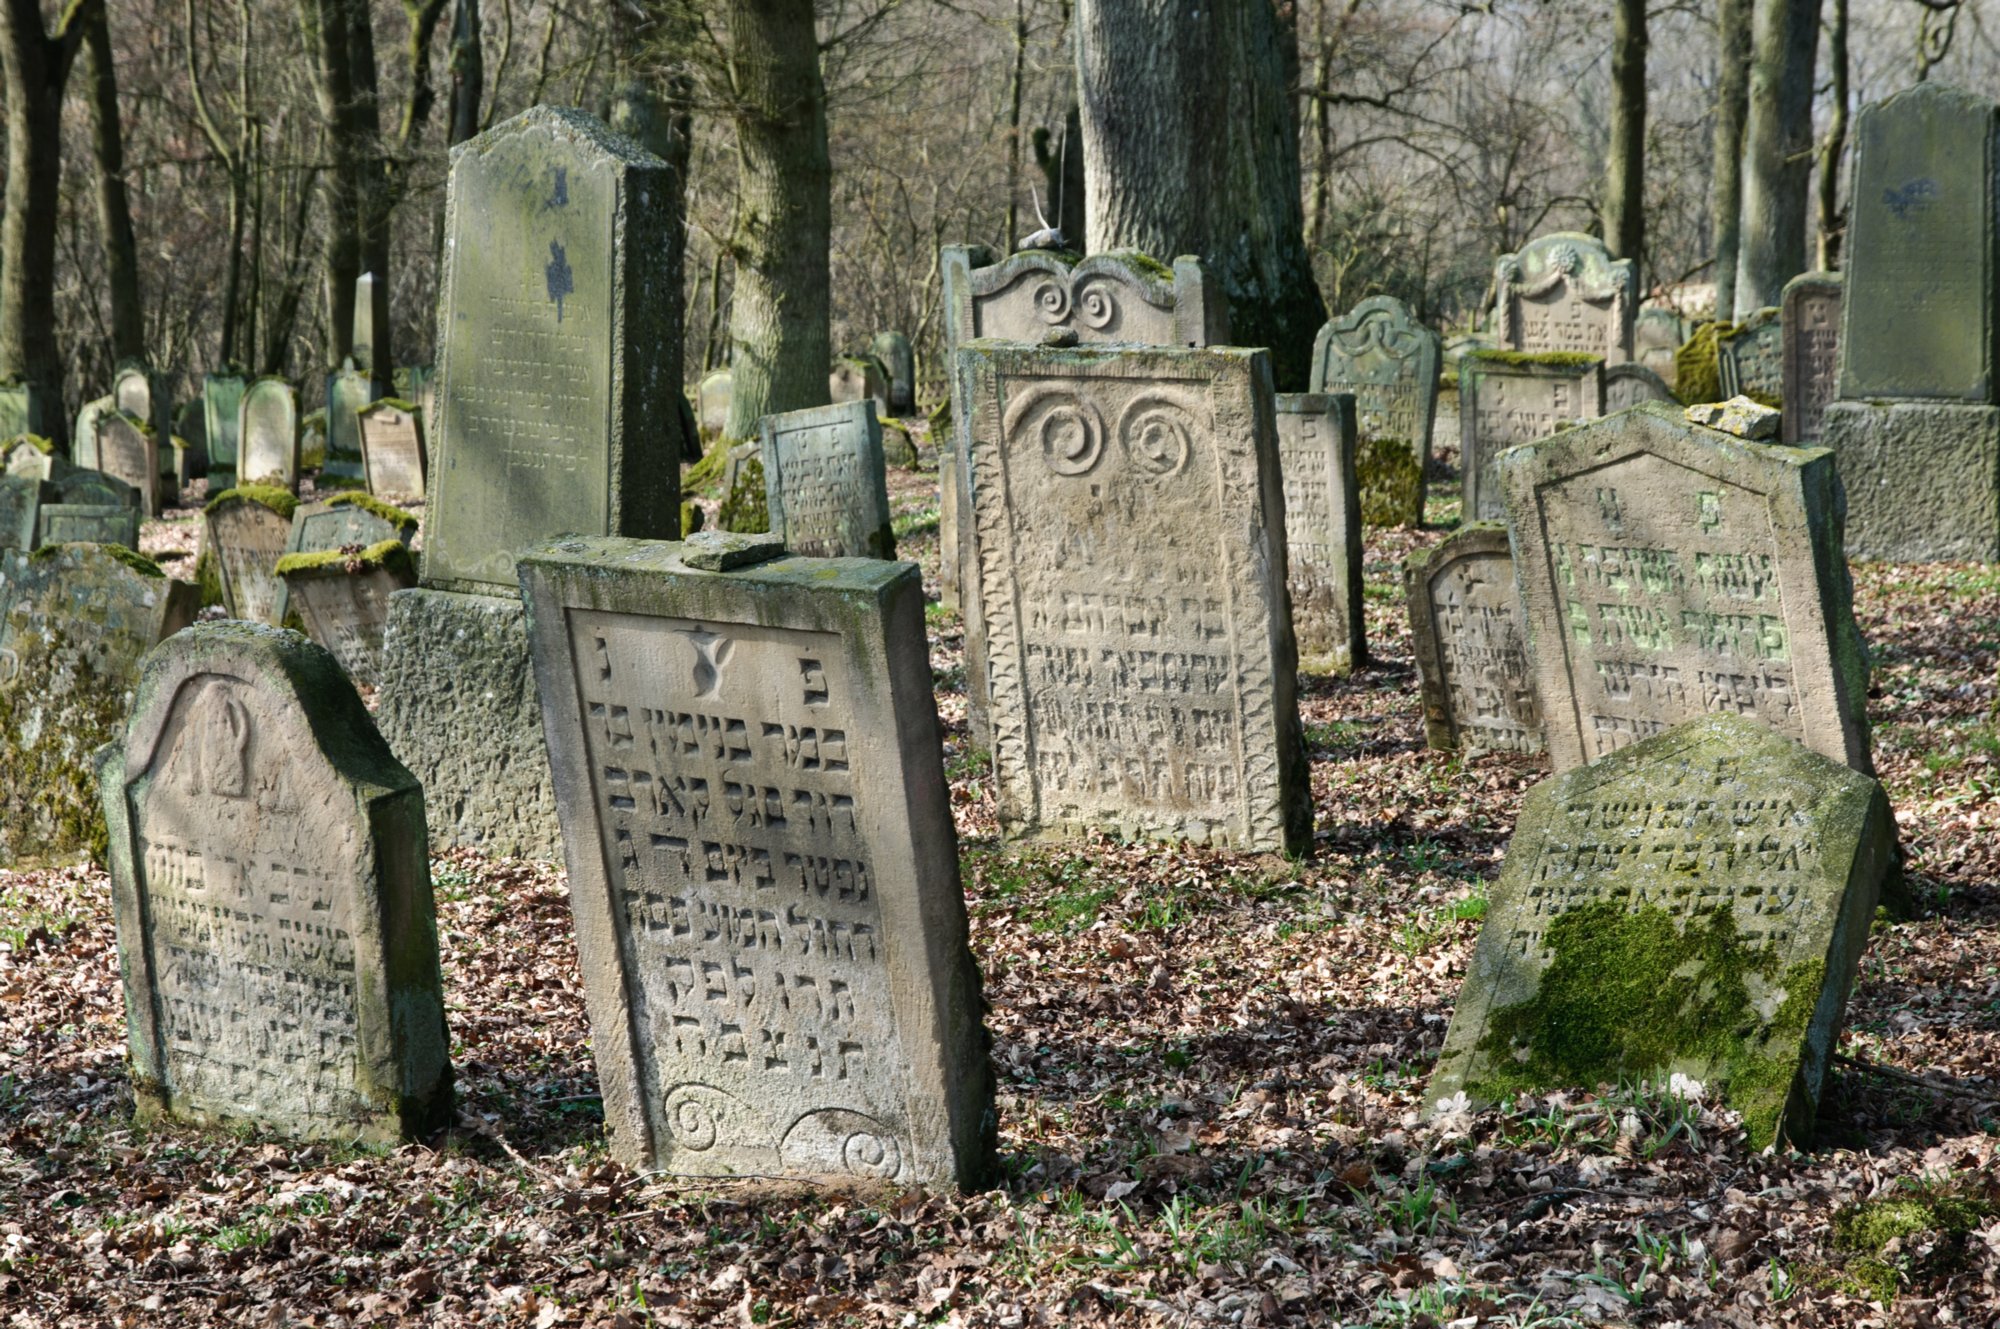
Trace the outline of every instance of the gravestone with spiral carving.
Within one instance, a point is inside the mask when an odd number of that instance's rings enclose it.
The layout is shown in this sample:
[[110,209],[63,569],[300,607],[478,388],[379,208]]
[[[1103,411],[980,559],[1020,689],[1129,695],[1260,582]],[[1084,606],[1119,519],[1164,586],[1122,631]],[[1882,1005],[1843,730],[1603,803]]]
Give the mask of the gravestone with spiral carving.
[[1405,305],[1394,297],[1380,296],[1365,300],[1344,317],[1325,324],[1315,342],[1311,375],[1312,393],[1352,393],[1355,400],[1362,515],[1372,525],[1420,525],[1423,517],[1424,487],[1439,388],[1440,344],[1436,333],[1418,323]]
[[1502,256],[1496,264],[1494,282],[1496,292],[1495,331],[1502,348],[1527,352],[1576,352],[1600,357],[1609,365],[1633,359],[1638,290],[1636,268],[1631,259],[1613,259],[1601,240],[1579,233],[1558,232],[1536,238],[1516,253]]

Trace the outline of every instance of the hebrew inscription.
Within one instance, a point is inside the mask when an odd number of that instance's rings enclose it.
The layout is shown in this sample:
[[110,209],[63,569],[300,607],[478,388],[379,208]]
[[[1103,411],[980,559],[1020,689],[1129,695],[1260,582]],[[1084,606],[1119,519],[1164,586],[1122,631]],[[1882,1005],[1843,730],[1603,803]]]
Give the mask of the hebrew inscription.
[[1355,400],[1348,394],[1279,394],[1276,419],[1285,493],[1288,581],[1294,631],[1302,657],[1323,659],[1337,671],[1346,671],[1366,658],[1361,585],[1361,509],[1356,468]]
[[1505,530],[1496,525],[1474,523],[1426,553],[1412,557],[1406,578],[1414,644],[1423,697],[1428,741],[1433,748],[1532,753],[1542,751],[1543,737],[1524,622]]
[[1461,361],[1461,457],[1464,510],[1467,520],[1491,521],[1505,516],[1495,465],[1498,454],[1508,448],[1546,438],[1561,429],[1601,414],[1602,372],[1599,362],[1564,359],[1541,361],[1475,352]]
[[820,557],[894,557],[880,429],[873,400],[861,400],[832,406],[766,416],[761,425],[761,451],[771,532],[780,535],[788,551]]
[[1782,438],[1788,444],[1816,444],[1820,440],[1826,407],[1838,390],[1841,310],[1843,282],[1839,274],[1808,274],[1794,279],[1785,287],[1782,310],[1783,397]]

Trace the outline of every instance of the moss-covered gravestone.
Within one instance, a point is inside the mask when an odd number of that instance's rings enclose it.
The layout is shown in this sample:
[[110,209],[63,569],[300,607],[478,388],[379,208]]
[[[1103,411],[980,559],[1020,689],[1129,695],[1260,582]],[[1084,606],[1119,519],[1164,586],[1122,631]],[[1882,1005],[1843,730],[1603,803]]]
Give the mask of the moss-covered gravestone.
[[159,462],[159,438],[142,418],[120,410],[115,410],[99,417],[97,428],[99,470],[140,492],[142,511],[149,516],[159,516],[168,497]]
[[170,580],[156,566],[127,549],[98,544],[46,545],[32,553],[0,552],[0,865],[95,852],[104,835],[90,755],[122,728],[144,653],[194,620],[199,598],[194,585]]
[[1443,750],[1537,753],[1543,749],[1543,735],[1524,621],[1505,527],[1490,523],[1469,523],[1435,546],[1412,554],[1405,564],[1404,579],[1429,746]]
[[5,445],[4,473],[42,480],[53,480],[68,473],[73,469],[68,460],[56,451],[50,439],[36,435],[29,434],[19,436]]
[[1532,353],[1567,352],[1597,357],[1609,364],[1632,360],[1638,296],[1637,265],[1630,259],[1613,259],[1603,242],[1586,234],[1559,232],[1537,237],[1516,253],[1502,256],[1495,266],[1495,328],[1501,348]]
[[238,472],[242,482],[297,490],[301,463],[301,452],[295,391],[287,381],[276,377],[261,377],[249,385],[241,399],[239,435],[241,453]]
[[359,433],[369,492],[379,497],[421,502],[425,493],[425,461],[420,417],[413,403],[399,398],[383,398],[361,408],[358,414]]
[[128,727],[100,764],[134,1092],[141,1112],[205,1124],[248,1125],[298,1137],[391,1143],[425,1134],[451,1120],[452,1092],[421,786],[390,754],[356,693],[327,653],[295,634],[244,622],[202,624],[170,640],[147,659]]
[[529,613],[607,1127],[615,1155],[632,1167],[698,1175],[751,1175],[979,1187],[991,1178],[995,1135],[993,1085],[939,747],[918,568],[905,562],[788,557],[773,537],[712,534],[677,543],[563,538],[522,552],[518,566]]
[[1505,512],[1495,465],[1497,455],[1509,448],[1541,439],[1603,413],[1603,367],[1598,357],[1571,352],[1528,353],[1499,350],[1474,350],[1460,360],[1461,473],[1464,521],[1501,520]]
[[202,406],[209,465],[210,492],[217,492],[234,486],[237,481],[240,451],[241,405],[247,384],[241,371],[226,371],[204,376]]
[[92,505],[121,505],[138,510],[142,504],[142,495],[134,487],[117,478],[95,470],[74,470],[54,480],[61,502],[67,504]]
[[1277,394],[1274,400],[1278,447],[1283,474],[1289,600],[1302,668],[1346,674],[1367,659],[1362,601],[1362,512],[1356,468],[1356,398],[1344,393]]
[[1403,303],[1391,296],[1377,296],[1363,301],[1348,314],[1323,326],[1315,342],[1310,385],[1313,393],[1352,393],[1355,397],[1362,518],[1372,525],[1421,525],[1423,514],[1424,487],[1439,387],[1440,349],[1438,334],[1418,322]]
[[1844,280],[1840,273],[1813,272],[1794,277],[1784,286],[1781,307],[1783,442],[1795,445],[1814,445],[1820,443],[1825,411],[1838,390],[1841,309]]
[[1717,337],[1718,378],[1721,395],[1725,398],[1744,396],[1767,406],[1781,406],[1783,390],[1783,326],[1778,307],[1768,307],[1755,312]]
[[335,495],[329,500],[299,504],[292,514],[292,529],[284,552],[308,554],[370,546],[390,539],[409,546],[417,533],[419,522],[415,515],[364,493],[350,491]]
[[0,474],[0,550],[31,550],[37,546],[41,511],[56,495],[55,487],[41,479],[17,474]]
[[289,605],[312,638],[331,652],[358,685],[379,687],[391,594],[417,585],[416,561],[405,544],[393,538],[368,545],[305,553],[288,553],[277,562],[276,571],[287,587]]
[[287,489],[251,485],[221,492],[205,506],[206,543],[218,565],[225,608],[231,617],[271,625],[282,625],[286,611],[285,584],[276,573],[276,565],[286,551],[297,501]]
[[765,487],[767,527],[792,552],[808,556],[894,558],[880,426],[874,399],[865,399],[811,409],[767,415],[760,420],[760,459]]
[[1879,783],[1741,716],[1709,716],[1686,724],[1529,790],[1426,1098],[1434,1107],[1463,1091],[1476,1105],[1513,1094],[1689,1076],[1742,1114],[1753,1148],[1810,1135],[1815,1107],[1893,849],[1892,814]]

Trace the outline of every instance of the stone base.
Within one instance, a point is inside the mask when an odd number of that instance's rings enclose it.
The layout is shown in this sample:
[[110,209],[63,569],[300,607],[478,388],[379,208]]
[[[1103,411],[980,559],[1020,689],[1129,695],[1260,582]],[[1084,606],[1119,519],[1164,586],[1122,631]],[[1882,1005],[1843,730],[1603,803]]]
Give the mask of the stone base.
[[1887,402],[1835,401],[1826,406],[1820,443],[1833,450],[1846,495],[1845,550],[1849,557],[1895,562],[2000,561],[2000,407],[1911,401]]
[[377,721],[394,754],[423,783],[432,847],[469,845],[502,855],[560,860],[562,845],[523,608],[518,600],[418,588],[390,596]]

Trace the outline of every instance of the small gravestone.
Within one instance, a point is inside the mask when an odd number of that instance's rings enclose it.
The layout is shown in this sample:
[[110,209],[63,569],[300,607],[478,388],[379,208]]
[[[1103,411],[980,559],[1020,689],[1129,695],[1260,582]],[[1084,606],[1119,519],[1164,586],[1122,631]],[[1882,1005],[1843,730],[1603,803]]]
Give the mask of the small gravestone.
[[1433,456],[1442,451],[1454,455],[1461,446],[1460,379],[1456,369],[1440,374],[1438,398],[1433,418],[1431,445]]
[[215,492],[234,486],[237,480],[240,450],[241,407],[247,384],[241,372],[226,371],[222,373],[206,375],[203,382],[203,409],[208,456],[210,489]]
[[60,502],[67,504],[92,505],[120,505],[138,509],[142,507],[142,495],[132,485],[100,471],[90,470],[74,470],[54,479]]
[[41,510],[57,496],[54,486],[44,479],[16,474],[0,474],[0,550],[33,550],[36,546]]
[[164,496],[159,461],[158,437],[143,419],[122,410],[115,410],[99,418],[97,432],[100,469],[107,475],[130,486],[140,494],[142,511],[149,516],[159,516],[164,509]]
[[909,338],[899,331],[878,332],[870,343],[870,355],[882,366],[887,378],[888,396],[888,413],[895,418],[915,413],[914,353]]
[[208,1125],[247,1126],[296,1137],[388,1144],[422,1137],[452,1120],[452,1087],[421,786],[390,754],[355,691],[324,651],[291,633],[243,623],[207,623],[177,636],[147,658],[129,724],[100,765],[134,1092],[140,1114]]
[[1275,404],[1278,449],[1283,476],[1289,595],[1294,633],[1303,667],[1346,673],[1367,659],[1362,598],[1362,511],[1356,465],[1358,451],[1355,398],[1342,393],[1277,394]]
[[840,404],[871,400],[877,405],[878,413],[887,414],[888,391],[886,375],[881,365],[871,357],[844,357],[835,363],[829,375],[829,395],[832,403]]
[[296,492],[302,462],[295,393],[289,383],[277,377],[262,377],[250,384],[242,397],[239,434],[241,453],[238,475],[243,483],[269,485]]
[[117,409],[144,421],[162,435],[170,434],[172,422],[168,396],[160,379],[142,363],[128,362],[120,366],[114,378],[112,397]]
[[276,626],[283,624],[286,612],[285,584],[276,573],[277,562],[286,553],[296,501],[289,491],[266,486],[247,486],[222,492],[205,507],[206,546],[213,553],[219,572],[225,608],[230,617]]
[[0,380],[0,439],[8,439],[24,434],[45,436],[51,434],[53,418],[61,410],[60,403],[38,385],[14,379]]
[[1783,440],[1786,444],[1813,445],[1820,441],[1825,410],[1838,389],[1841,311],[1843,279],[1839,273],[1807,273],[1794,278],[1785,285],[1782,300],[1782,360]]
[[1677,399],[1668,385],[1656,372],[1640,363],[1630,362],[1606,367],[1603,377],[1603,414],[1611,414],[1648,402],[1676,403]]
[[1355,396],[1359,449],[1357,465],[1363,487],[1360,498],[1364,520],[1375,525],[1420,525],[1438,388],[1440,349],[1437,334],[1418,323],[1406,306],[1394,297],[1378,296],[1363,301],[1346,316],[1329,322],[1319,332],[1314,349],[1310,384],[1314,393],[1351,393]]
[[350,340],[352,364],[379,385],[386,387],[393,382],[394,370],[375,350],[381,334],[388,328],[388,286],[377,273],[363,273],[356,281],[354,310]]
[[101,543],[137,550],[141,521],[139,509],[129,504],[85,504],[49,502],[41,506],[37,545],[80,543]]
[[52,481],[71,472],[71,464],[56,451],[51,441],[37,435],[22,435],[6,447],[4,473],[32,479]]
[[973,1188],[988,1184],[995,1162],[994,1092],[930,681],[921,576],[910,563],[787,557],[770,536],[699,535],[684,545],[612,538],[556,540],[522,554],[519,566],[559,798],[592,1034],[613,1154],[633,1169],[702,1176],[752,1175]]
[[356,546],[370,546],[389,539],[410,546],[419,526],[416,516],[362,493],[348,491],[325,501],[299,504],[293,512],[291,530],[284,552],[313,554]]
[[1503,455],[1500,465],[1549,751],[1558,771],[1595,760],[1703,713],[1741,713],[1863,772],[1871,770],[1866,710],[1867,664],[1851,608],[1851,590],[1839,532],[1839,486],[1830,452],[1753,443],[1692,423],[1670,407],[1653,404],[1599,420]]
[[983,247],[945,246],[941,252],[947,350],[977,337],[1039,344],[1051,331],[1074,333],[1079,342],[1198,347],[1227,341],[1227,302],[1197,258],[1181,257],[1170,268],[1135,250],[1116,250],[1081,258],[1049,251],[1026,251],[1001,259]]
[[958,347],[956,399],[970,406],[960,439],[968,472],[961,499],[969,696],[990,716],[1000,825],[1016,836],[1066,836],[1094,827],[1250,851],[1301,850],[1310,843],[1312,814],[1296,700],[1297,652],[1283,579],[1284,498],[1267,353],[1251,349],[1044,348],[978,340]]
[[700,428],[709,435],[719,435],[726,426],[732,391],[733,376],[728,369],[719,369],[710,372],[701,379],[698,387]]
[[379,687],[391,595],[417,585],[416,565],[406,543],[391,537],[368,545],[357,543],[315,552],[289,552],[279,559],[275,571],[286,587],[288,604],[313,640],[327,648],[358,686]]
[[348,362],[327,377],[326,438],[325,453],[315,485],[321,489],[365,487],[367,483],[360,431],[359,412],[380,396],[381,387],[371,375]]
[[1769,307],[1757,311],[1717,337],[1718,379],[1723,397],[1745,396],[1768,406],[1779,406],[1782,401],[1783,382],[1782,325],[1779,308]]
[[1404,580],[1429,746],[1440,750],[1487,751],[1532,754],[1543,750],[1542,728],[1513,562],[1504,525],[1472,522],[1432,548],[1412,554],[1405,564]]
[[1634,362],[1653,371],[1671,390],[1676,376],[1676,352],[1686,338],[1685,320],[1672,309],[1655,305],[1642,305],[1635,320],[1634,341]]
[[81,469],[97,470],[101,468],[98,439],[101,418],[116,410],[114,399],[108,396],[85,403],[79,411],[72,440],[72,454],[75,465]]
[[1496,331],[1502,349],[1535,353],[1566,352],[1595,356],[1612,365],[1633,359],[1633,327],[1638,301],[1636,266],[1630,259],[1613,259],[1601,241],[1581,233],[1553,233],[1533,240],[1517,253],[1503,256],[1495,265]]
[[1713,1100],[1740,1112],[1751,1149],[1810,1139],[1817,1101],[1896,843],[1892,813],[1879,783],[1748,719],[1717,714],[1692,720],[1592,765],[1544,780],[1527,793],[1426,1098],[1435,1110],[1533,1093],[1689,1077]]
[[792,553],[822,557],[894,557],[880,430],[874,400],[865,400],[766,416],[760,422],[760,447],[769,527]]
[[883,453],[885,465],[906,469],[917,469],[921,464],[922,458],[908,430],[895,421],[885,421],[881,423]]
[[1505,511],[1495,469],[1497,455],[1509,448],[1544,438],[1603,413],[1602,361],[1593,356],[1564,352],[1530,354],[1504,351],[1473,351],[1461,359],[1460,378],[1462,511],[1464,520],[1500,520]]
[[159,641],[193,622],[200,596],[194,585],[170,580],[155,565],[127,549],[98,544],[71,544],[0,553],[0,736],[0,865],[100,852],[103,830],[91,755],[121,730],[128,712],[142,657]]
[[359,413],[359,430],[369,492],[380,497],[421,502],[425,491],[425,462],[420,419],[412,402],[386,397],[366,406]]

